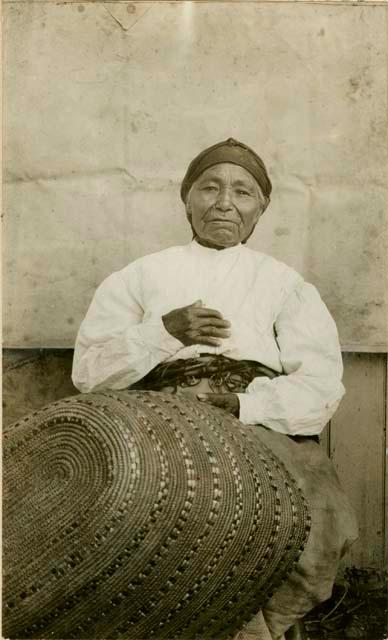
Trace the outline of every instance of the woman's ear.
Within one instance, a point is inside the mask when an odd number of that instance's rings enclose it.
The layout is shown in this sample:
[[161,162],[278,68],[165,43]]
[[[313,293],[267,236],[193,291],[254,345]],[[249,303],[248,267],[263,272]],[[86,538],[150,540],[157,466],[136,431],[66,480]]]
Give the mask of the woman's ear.
[[196,237],[194,229],[192,223],[192,213],[191,208],[189,203],[187,203],[186,206],[186,217],[192,230],[193,235],[193,239]]
[[242,245],[246,243],[253,233],[259,220],[265,211],[269,204],[270,200],[267,196],[264,202],[260,203],[256,214],[256,218],[251,230],[247,237],[243,240],[241,241]]
[[270,198],[266,197],[265,196],[265,200],[259,204],[255,225],[256,227],[256,225],[266,210],[270,202]]
[[189,198],[188,196],[185,204],[186,212],[186,216],[188,220],[190,223],[191,225],[192,215],[192,211]]
[[269,203],[269,199],[267,198],[266,197],[265,202],[260,202],[257,210],[255,218],[255,222],[254,227],[257,224],[261,217],[264,213]]
[[269,205],[270,203],[270,198],[267,196],[266,195],[264,204],[262,206],[260,216],[263,215],[263,214]]

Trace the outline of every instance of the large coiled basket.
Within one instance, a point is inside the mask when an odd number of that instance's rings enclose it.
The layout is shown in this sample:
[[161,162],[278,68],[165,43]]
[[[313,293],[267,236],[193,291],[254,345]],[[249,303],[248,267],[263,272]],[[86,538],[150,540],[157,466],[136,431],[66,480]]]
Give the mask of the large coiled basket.
[[56,402],[10,426],[4,434],[4,550],[3,635],[12,638],[127,638],[133,640],[215,638],[219,640],[232,636],[258,610],[289,573],[305,545],[309,528],[308,510],[302,494],[282,464],[254,434],[248,437],[239,421],[221,410],[178,395],[128,391],[80,395]]

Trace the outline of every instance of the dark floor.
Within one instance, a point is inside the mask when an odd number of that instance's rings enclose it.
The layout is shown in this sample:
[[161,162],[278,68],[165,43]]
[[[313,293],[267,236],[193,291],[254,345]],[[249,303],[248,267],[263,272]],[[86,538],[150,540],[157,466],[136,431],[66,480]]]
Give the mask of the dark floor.
[[380,571],[366,570],[351,568],[346,571],[343,584],[335,586],[332,598],[309,614],[305,621],[306,640],[388,640],[388,575]]

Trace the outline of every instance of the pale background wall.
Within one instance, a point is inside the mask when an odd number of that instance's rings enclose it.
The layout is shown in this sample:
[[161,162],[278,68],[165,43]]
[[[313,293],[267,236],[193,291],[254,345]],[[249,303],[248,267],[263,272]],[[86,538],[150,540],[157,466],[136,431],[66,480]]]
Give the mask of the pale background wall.
[[72,347],[78,326],[97,285],[105,276],[143,254],[190,239],[178,193],[180,180],[191,157],[207,145],[233,135],[254,147],[265,159],[275,186],[272,203],[250,244],[288,262],[317,285],[338,323],[343,350],[368,353],[344,353],[346,396],[325,435],[326,445],[360,520],[360,538],[347,561],[356,565],[381,568],[388,553],[383,540],[388,532],[386,499],[387,351],[386,241],[387,135],[387,4],[249,3],[72,2],[64,3],[18,0],[4,3],[5,113],[5,237],[4,336],[6,349],[4,381],[4,420],[10,421],[53,400],[76,392],[70,383],[71,351],[46,352],[45,347]]
[[178,193],[180,181],[192,156],[209,144],[233,136],[253,146],[266,160],[274,185],[273,201],[250,244],[288,262],[318,286],[338,324],[344,349],[387,350],[384,208],[388,178],[387,80],[387,6],[366,6],[245,2],[236,3],[18,2],[4,2],[5,62],[5,234],[6,264],[4,341],[8,347],[69,347],[99,281],[140,255],[190,239]]

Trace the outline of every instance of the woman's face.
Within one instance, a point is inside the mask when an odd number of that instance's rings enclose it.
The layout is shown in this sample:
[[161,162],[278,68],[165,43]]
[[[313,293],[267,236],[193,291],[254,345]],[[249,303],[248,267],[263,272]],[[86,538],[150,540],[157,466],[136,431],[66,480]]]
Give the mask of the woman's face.
[[188,217],[198,242],[207,246],[219,249],[230,247],[238,244],[248,238],[266,207],[266,201],[256,181],[250,173],[242,167],[229,163],[222,163],[206,169],[200,176],[193,185],[188,196],[186,208]]

